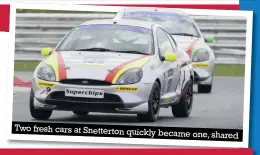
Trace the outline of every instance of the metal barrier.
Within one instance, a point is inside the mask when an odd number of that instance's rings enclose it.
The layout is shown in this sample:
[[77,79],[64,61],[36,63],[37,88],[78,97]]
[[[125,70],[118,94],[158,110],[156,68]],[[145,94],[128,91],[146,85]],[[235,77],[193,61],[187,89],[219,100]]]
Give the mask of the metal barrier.
[[[41,59],[40,55],[40,49],[43,47],[55,47],[60,40],[70,29],[79,24],[85,21],[96,19],[109,19],[113,18],[115,14],[104,14],[100,13],[94,14],[95,13],[87,14],[49,14],[51,13],[31,14],[26,13],[24,14],[17,14],[16,23],[16,38],[15,42],[16,58],[18,60],[28,60]],[[217,63],[234,63],[239,64],[244,63],[244,59],[246,42],[246,19],[242,18],[210,16],[196,16],[190,15],[196,22],[201,30],[204,36],[214,36],[215,40],[213,43],[209,44],[215,53],[217,59]]]

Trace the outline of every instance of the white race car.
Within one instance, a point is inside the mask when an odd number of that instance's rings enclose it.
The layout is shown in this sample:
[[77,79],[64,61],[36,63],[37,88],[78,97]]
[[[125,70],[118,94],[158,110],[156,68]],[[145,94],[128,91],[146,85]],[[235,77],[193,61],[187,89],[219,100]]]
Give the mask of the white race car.
[[186,51],[191,58],[192,62],[194,68],[195,80],[194,84],[198,84],[198,93],[210,93],[212,89],[213,81],[213,74],[215,65],[215,57],[213,52],[207,43],[212,43],[214,38],[212,37],[204,37],[196,24],[193,19],[192,19],[185,13],[176,9],[166,8],[126,8],[121,11],[117,13],[117,14],[114,18],[115,20],[119,19],[129,19],[141,21],[147,21],[156,23],[162,26],[170,33],[177,43],[182,50]]
[[178,46],[166,30],[162,27],[156,24],[148,22],[138,22],[130,20],[122,20],[118,21],[110,20],[96,20],[92,21],[88,21],[73,28],[61,41],[55,49],[43,48],[41,52],[43,56],[49,56],[37,66],[33,75],[32,86],[30,96],[30,110],[32,118],[41,119],[49,119],[54,110],[72,111],[78,115],[85,115],[90,112],[121,113],[137,114],[138,118],[142,121],[156,121],[161,107],[172,107],[172,112],[175,117],[189,117],[192,108],[193,98],[193,83],[194,77],[193,70],[189,56],[184,52],[179,50]]

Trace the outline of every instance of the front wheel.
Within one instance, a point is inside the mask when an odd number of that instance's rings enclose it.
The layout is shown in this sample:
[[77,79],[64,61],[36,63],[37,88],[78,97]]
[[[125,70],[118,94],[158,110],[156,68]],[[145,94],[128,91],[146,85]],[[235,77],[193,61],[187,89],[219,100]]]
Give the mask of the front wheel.
[[182,96],[181,96],[179,104],[172,106],[172,114],[176,117],[189,117],[190,114],[192,109],[193,99],[193,84],[192,80],[189,80],[184,89],[182,93]]
[[30,95],[30,113],[33,118],[41,120],[46,120],[50,118],[52,114],[52,110],[47,110],[35,109],[34,104],[34,94],[32,89],[31,88]]
[[149,97],[148,104],[148,113],[144,114],[138,114],[137,116],[140,121],[151,122],[155,122],[157,119],[159,114],[160,108],[160,87],[158,83],[159,82],[155,82],[153,86]]

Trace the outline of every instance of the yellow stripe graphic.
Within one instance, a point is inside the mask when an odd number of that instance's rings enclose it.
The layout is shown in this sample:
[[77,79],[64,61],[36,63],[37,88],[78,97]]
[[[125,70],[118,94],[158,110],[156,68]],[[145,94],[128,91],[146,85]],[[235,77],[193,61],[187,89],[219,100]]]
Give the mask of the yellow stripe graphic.
[[51,66],[53,69],[55,73],[56,77],[56,81],[59,81],[59,76],[58,67],[57,54],[58,53],[54,52],[43,62]]
[[139,68],[140,68],[148,62],[151,58],[152,57],[145,57],[145,58],[135,61],[129,64],[124,67],[117,73],[112,82],[114,84],[116,84],[117,81],[120,76],[125,72],[130,69]]

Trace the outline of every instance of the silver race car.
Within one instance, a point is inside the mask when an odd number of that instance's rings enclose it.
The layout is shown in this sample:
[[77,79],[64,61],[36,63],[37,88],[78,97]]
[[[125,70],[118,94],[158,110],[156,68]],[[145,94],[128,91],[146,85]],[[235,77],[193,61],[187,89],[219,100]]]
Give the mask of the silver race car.
[[121,113],[137,114],[140,121],[156,121],[161,107],[172,107],[172,112],[175,117],[188,117],[191,112],[193,100],[193,85],[194,77],[193,68],[189,56],[184,52],[179,49],[175,41],[165,29],[159,25],[148,22],[138,22],[131,20],[92,20],[79,25],[72,29],[61,41],[55,49],[43,48],[41,52],[43,56],[48,56],[37,67],[34,72],[32,86],[30,96],[30,112],[32,117],[38,119],[49,119],[53,110],[72,111],[77,115],[85,115],[90,112]]
[[215,57],[213,52],[207,44],[213,42],[213,37],[203,37],[202,33],[194,21],[185,13],[181,11],[175,9],[161,8],[126,8],[119,12],[118,12],[114,19],[128,19],[153,22],[159,24],[165,28],[172,36],[176,41],[179,46],[191,57],[192,63],[194,68],[195,80],[194,84],[198,84],[198,93],[210,93],[212,89],[213,81],[213,77],[214,65]]

